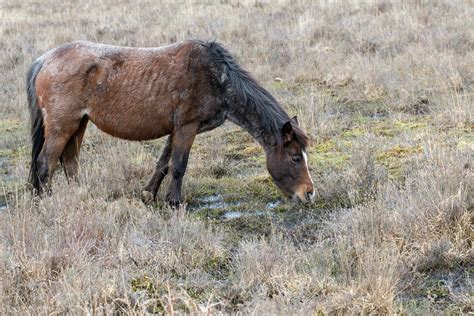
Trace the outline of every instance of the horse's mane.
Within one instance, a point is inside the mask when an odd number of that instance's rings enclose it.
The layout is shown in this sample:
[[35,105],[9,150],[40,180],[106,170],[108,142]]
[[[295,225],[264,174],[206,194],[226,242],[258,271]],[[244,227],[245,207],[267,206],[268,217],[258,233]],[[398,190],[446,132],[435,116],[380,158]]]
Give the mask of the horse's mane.
[[294,121],[290,119],[288,115],[272,95],[254,79],[252,75],[247,71],[241,68],[235,60],[234,56],[218,42],[212,41],[205,42],[198,40],[191,41],[206,47],[210,53],[211,58],[214,63],[220,65],[224,65],[224,73],[233,92],[237,97],[241,105],[249,108],[250,112],[254,112],[260,117],[263,129],[268,133],[274,134],[278,143],[283,143],[282,128],[284,123],[291,121],[295,138],[302,147],[306,148],[308,144],[308,137]]

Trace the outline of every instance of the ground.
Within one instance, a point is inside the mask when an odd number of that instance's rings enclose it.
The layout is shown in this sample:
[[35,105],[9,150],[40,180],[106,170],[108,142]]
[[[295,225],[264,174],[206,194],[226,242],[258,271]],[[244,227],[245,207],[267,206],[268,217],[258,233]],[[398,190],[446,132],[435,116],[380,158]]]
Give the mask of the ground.
[[[3,313],[204,313],[208,312],[272,314],[369,314],[460,314],[473,312],[473,178],[472,155],[474,147],[473,97],[474,59],[474,7],[470,1],[365,1],[337,2],[201,1],[139,4],[125,1],[101,1],[67,4],[57,0],[41,1],[3,1],[0,5],[1,60],[0,129],[0,308]],[[264,153],[250,135],[230,123],[196,138],[184,184],[185,205],[176,211],[163,204],[163,188],[155,205],[144,205],[140,200],[140,191],[151,175],[164,140],[129,142],[112,138],[89,125],[80,159],[80,182],[69,184],[59,171],[55,177],[52,194],[37,202],[32,201],[27,183],[30,150],[29,121],[26,104],[25,73],[33,60],[49,49],[77,39],[128,46],[159,46],[190,38],[219,39],[278,100],[291,116],[296,115],[311,139],[308,157],[317,195],[313,204],[291,205],[278,191],[265,169]]]

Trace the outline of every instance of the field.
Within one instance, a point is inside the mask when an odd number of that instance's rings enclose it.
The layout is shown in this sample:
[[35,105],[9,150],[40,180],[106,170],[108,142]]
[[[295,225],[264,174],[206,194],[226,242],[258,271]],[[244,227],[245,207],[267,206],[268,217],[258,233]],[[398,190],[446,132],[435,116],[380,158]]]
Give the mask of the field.
[[[52,314],[151,313],[336,314],[469,314],[474,312],[473,266],[474,210],[473,178],[474,6],[471,1],[196,1],[142,2],[101,0],[67,4],[66,0],[16,1],[0,1],[0,110],[0,314]],[[90,124],[80,158],[80,182],[68,184],[61,171],[55,175],[52,194],[34,204],[26,184],[30,154],[29,123],[26,100],[25,74],[32,61],[49,49],[77,39],[127,46],[159,46],[191,38],[217,39],[238,57],[240,64],[252,73],[281,103],[290,116],[296,115],[311,139],[308,155],[317,197],[312,204],[292,205],[278,192],[266,170],[263,150],[245,131],[230,123],[198,136],[192,150],[183,189],[186,205],[175,211],[162,202],[166,184],[161,188],[157,204],[144,205],[139,194],[151,175],[164,141],[128,142],[108,136]]]

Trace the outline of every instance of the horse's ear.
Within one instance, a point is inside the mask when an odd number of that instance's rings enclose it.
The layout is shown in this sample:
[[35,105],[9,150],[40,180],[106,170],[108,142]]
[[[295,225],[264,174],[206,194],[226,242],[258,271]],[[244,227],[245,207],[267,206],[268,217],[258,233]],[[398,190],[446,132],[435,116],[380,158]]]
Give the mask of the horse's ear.
[[293,128],[291,122],[292,121],[289,121],[285,123],[282,128],[282,134],[283,140],[286,144],[286,142],[290,142],[293,138]]
[[295,125],[299,125],[298,119],[297,116],[295,116],[291,119],[297,124]]

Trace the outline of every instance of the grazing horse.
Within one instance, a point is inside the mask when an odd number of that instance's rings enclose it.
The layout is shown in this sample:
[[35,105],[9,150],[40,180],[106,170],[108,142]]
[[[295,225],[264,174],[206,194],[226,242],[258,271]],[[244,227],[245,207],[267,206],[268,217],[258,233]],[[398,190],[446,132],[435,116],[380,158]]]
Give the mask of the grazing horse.
[[284,194],[295,202],[311,200],[314,196],[313,183],[309,173],[306,150],[308,138],[298,125],[296,118],[291,119],[269,92],[265,89],[246,71],[241,68],[230,53],[220,43],[191,40],[163,47],[149,48],[122,47],[79,41],[62,46],[45,53],[32,64],[27,76],[27,91],[32,123],[32,157],[30,175],[30,182],[35,193],[40,194],[47,185],[60,161],[68,178],[77,176],[78,156],[88,121],[92,122],[102,131],[119,138],[138,141],[154,139],[169,135],[152,177],[142,192],[142,198],[154,200],[165,175],[170,174],[172,179],[165,199],[172,205],[180,204],[182,181],[195,135],[217,128],[227,119],[248,131],[265,150],[267,167],[274,181]]

